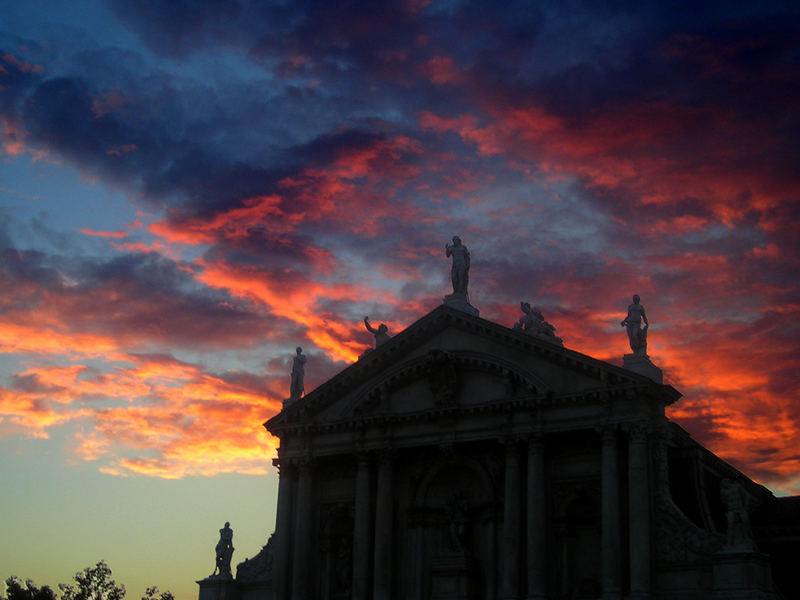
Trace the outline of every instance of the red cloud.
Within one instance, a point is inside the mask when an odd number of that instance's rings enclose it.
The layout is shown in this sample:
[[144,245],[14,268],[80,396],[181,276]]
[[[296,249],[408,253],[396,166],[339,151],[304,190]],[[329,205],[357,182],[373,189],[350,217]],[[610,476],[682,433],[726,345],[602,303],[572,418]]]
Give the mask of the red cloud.
[[450,84],[455,85],[463,83],[465,79],[463,72],[457,68],[452,58],[447,56],[436,56],[431,58],[420,67],[420,71],[433,83],[437,85]]
[[289,214],[281,207],[282,199],[275,195],[270,195],[245,199],[241,206],[218,213],[212,217],[194,217],[184,218],[176,214],[169,221],[152,223],[147,227],[150,231],[172,243],[178,243],[194,245],[214,242],[219,240],[243,238],[249,236],[252,228],[258,224],[267,224],[273,234],[279,235],[291,232],[302,219],[302,214]]
[[119,239],[127,237],[129,235],[128,232],[122,231],[99,231],[88,228],[82,228],[79,232],[85,235],[101,237]]
[[[225,289],[234,296],[250,298],[268,307],[271,313],[306,327],[315,344],[336,360],[354,361],[364,349],[363,344],[354,340],[354,333],[359,328],[357,323],[337,320],[328,315],[321,315],[314,307],[321,300],[349,301],[354,302],[366,297],[376,298],[376,291],[353,285],[321,282],[319,278],[311,279],[283,272],[219,262],[215,263],[200,261],[203,270],[196,277],[208,286]],[[387,294],[382,293],[377,296],[390,305],[394,300]]]
[[[729,108],[682,106],[664,101],[652,101],[605,108],[578,125],[572,124],[536,105],[510,107],[488,106],[483,126],[473,115],[463,115],[455,119],[422,113],[419,125],[432,131],[457,133],[465,142],[475,144],[482,155],[506,154],[529,165],[534,164],[550,178],[580,177],[593,187],[622,191],[619,201],[628,204],[638,216],[638,227],[654,227],[660,232],[683,232],[686,226],[701,228],[708,222],[704,217],[670,216],[668,207],[689,199],[709,212],[709,216],[730,226],[741,221],[753,210],[757,213],[760,226],[766,230],[777,226],[772,210],[800,193],[798,182],[751,158],[762,154],[773,142],[760,124],[743,122]],[[747,148],[731,144],[731,139],[751,141]]]

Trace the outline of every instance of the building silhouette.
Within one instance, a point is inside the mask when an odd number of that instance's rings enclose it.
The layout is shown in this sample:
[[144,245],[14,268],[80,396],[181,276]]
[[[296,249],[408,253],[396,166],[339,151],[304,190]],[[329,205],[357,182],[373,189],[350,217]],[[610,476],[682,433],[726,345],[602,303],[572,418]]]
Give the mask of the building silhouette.
[[665,417],[665,408],[680,400],[681,393],[660,381],[660,371],[645,357],[626,357],[626,369],[595,359],[520,328],[511,329],[443,304],[300,399],[291,400],[264,426],[278,438],[279,491],[275,532],[260,554],[238,565],[235,579],[214,577],[200,581],[200,600],[443,599],[527,600],[596,598],[693,600],[800,598],[794,566],[800,553],[800,497],[778,498],[699,444],[681,427]]

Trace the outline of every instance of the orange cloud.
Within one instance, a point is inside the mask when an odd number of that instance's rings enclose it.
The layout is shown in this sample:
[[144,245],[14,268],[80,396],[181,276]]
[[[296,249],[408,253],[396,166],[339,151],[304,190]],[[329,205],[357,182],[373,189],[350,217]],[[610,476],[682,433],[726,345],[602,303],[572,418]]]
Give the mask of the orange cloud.
[[[353,340],[353,334],[358,328],[357,324],[332,320],[326,315],[320,315],[315,309],[315,305],[319,300],[357,301],[363,298],[376,296],[376,291],[346,284],[325,283],[317,279],[304,278],[284,273],[269,271],[259,268],[218,262],[212,263],[201,260],[197,263],[204,268],[196,277],[200,281],[211,287],[225,289],[234,296],[251,298],[267,306],[273,314],[290,320],[305,327],[312,333],[314,344],[328,353],[335,360],[355,361],[364,348],[362,344]],[[382,293],[377,296],[388,303],[393,302],[389,294]]]
[[79,232],[85,235],[110,238],[114,238],[118,239],[127,237],[128,233],[124,231],[99,231],[88,228],[82,228]]
[[25,150],[25,140],[27,136],[22,126],[17,124],[6,118],[0,118],[0,125],[2,125],[2,130],[0,133],[0,139],[2,139],[2,147],[4,152],[9,155],[14,156],[22,154]]
[[209,373],[197,366],[163,356],[131,356],[126,366],[117,366],[103,372],[81,365],[36,367],[19,374],[13,387],[0,388],[0,433],[24,433],[47,438],[49,428],[71,422],[91,424],[91,432],[77,432],[72,452],[79,460],[100,461],[100,471],[119,475],[141,474],[172,478],[193,474],[210,475],[229,471],[264,473],[269,467],[269,457],[274,453],[275,445],[259,425],[278,411],[280,403],[263,390]]
[[240,207],[233,208],[217,213],[210,218],[206,217],[177,218],[172,221],[151,223],[148,227],[150,231],[172,243],[188,244],[192,245],[209,243],[219,240],[248,237],[253,227],[259,224],[267,225],[272,233],[280,235],[290,232],[302,219],[302,215],[290,215],[281,208],[282,199],[276,194],[245,199]]
[[17,322],[13,319],[19,315],[8,315],[6,319],[0,319],[0,353],[25,353],[75,356],[104,357],[113,359],[119,349],[119,341],[111,336],[84,332],[67,332],[56,315],[49,316],[39,312],[31,321],[24,320]]

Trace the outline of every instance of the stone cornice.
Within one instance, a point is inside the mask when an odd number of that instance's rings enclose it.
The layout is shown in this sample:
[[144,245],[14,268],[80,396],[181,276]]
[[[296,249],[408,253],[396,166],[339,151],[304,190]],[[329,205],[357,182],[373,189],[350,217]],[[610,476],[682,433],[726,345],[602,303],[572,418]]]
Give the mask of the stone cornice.
[[[596,379],[602,387],[627,387],[632,385],[648,390],[650,396],[655,393],[664,405],[671,404],[681,397],[680,393],[669,385],[656,384],[647,378],[610,364],[486,320],[442,305],[407,328],[302,398],[287,406],[263,425],[276,436],[280,432],[298,427],[312,415],[383,371],[390,371],[400,358],[407,355],[437,332],[452,326],[527,352],[553,363]],[[453,352],[464,361],[470,351]],[[533,382],[533,386],[544,392],[541,382]],[[476,352],[472,359],[480,362]]]
[[483,414],[511,414],[521,412],[545,411],[563,406],[596,405],[605,405],[618,400],[632,400],[652,395],[654,390],[649,386],[632,383],[618,388],[597,388],[571,394],[557,395],[548,394],[528,395],[494,399],[484,403],[447,406],[405,413],[389,412],[355,415],[337,420],[321,422],[293,421],[273,425],[272,433],[280,437],[287,434],[291,436],[348,431],[359,432],[371,427],[391,427],[403,424],[433,422],[448,418],[460,418]]

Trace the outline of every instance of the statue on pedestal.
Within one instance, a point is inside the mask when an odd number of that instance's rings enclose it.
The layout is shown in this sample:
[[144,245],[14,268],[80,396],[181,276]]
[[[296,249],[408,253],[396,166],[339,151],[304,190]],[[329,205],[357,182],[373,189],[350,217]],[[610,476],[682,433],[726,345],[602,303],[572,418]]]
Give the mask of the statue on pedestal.
[[452,240],[453,244],[446,244],[446,257],[453,257],[451,272],[451,277],[454,294],[462,294],[467,295],[469,277],[470,261],[470,254],[466,246],[463,245],[459,236],[453,236]]
[[479,310],[469,303],[468,289],[470,264],[470,254],[466,246],[462,244],[459,236],[453,236],[452,241],[454,243],[445,245],[446,253],[446,257],[452,257],[451,278],[453,289],[453,293],[448,295],[443,298],[443,303],[454,308],[475,316],[479,316]]
[[303,394],[304,390],[304,366],[308,358],[302,353],[302,348],[298,346],[296,349],[296,355],[293,359],[291,375],[290,394],[290,400],[298,400]]
[[223,578],[232,578],[231,565],[231,561],[234,548],[232,544],[233,532],[228,521],[220,531],[220,538],[215,548],[216,554],[216,567],[212,577],[216,575]]
[[640,297],[637,295],[633,295],[633,303],[629,305],[627,317],[621,323],[621,327],[626,327],[630,345],[633,354],[640,355],[647,355],[647,337],[648,321],[645,312],[644,306],[640,304]]
[[720,484],[720,497],[726,508],[727,532],[725,550],[748,551],[755,551],[750,522],[748,496],[739,482],[724,478]]
[[521,330],[538,338],[563,346],[563,340],[555,335],[556,328],[548,322],[544,320],[541,309],[535,306],[532,309],[528,302],[520,301],[520,307],[524,314],[514,326],[513,330]]
[[391,336],[388,335],[388,325],[380,323],[377,329],[371,326],[369,322],[369,317],[365,315],[364,319],[364,323],[367,330],[374,335],[375,339],[375,349],[390,339]]

